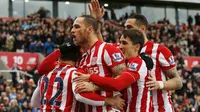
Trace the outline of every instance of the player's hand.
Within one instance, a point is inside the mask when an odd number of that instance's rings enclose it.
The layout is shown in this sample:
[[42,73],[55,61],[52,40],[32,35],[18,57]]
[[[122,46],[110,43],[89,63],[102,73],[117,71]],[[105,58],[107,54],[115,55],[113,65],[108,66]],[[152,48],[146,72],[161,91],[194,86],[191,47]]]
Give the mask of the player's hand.
[[90,74],[86,74],[78,72],[74,73],[78,76],[77,77],[73,79],[73,81],[78,83],[81,82],[89,82],[89,79],[91,75]]
[[149,89],[150,91],[160,89],[160,85],[159,85],[158,81],[156,81],[155,77],[149,76],[148,78],[149,80],[146,84],[146,85]]
[[123,108],[125,105],[125,100],[120,97],[123,95],[118,95],[112,98],[106,98],[105,100],[105,104],[108,105],[112,106],[112,107],[121,111],[122,112],[123,112]]
[[92,3],[88,4],[89,12],[90,10],[90,15],[99,20],[104,16],[104,9],[103,5],[100,9],[100,5],[98,0],[91,0],[91,2]]
[[98,87],[92,83],[88,82],[79,82],[81,83],[77,83],[75,90],[75,92],[79,93],[84,92],[89,92],[96,91]]

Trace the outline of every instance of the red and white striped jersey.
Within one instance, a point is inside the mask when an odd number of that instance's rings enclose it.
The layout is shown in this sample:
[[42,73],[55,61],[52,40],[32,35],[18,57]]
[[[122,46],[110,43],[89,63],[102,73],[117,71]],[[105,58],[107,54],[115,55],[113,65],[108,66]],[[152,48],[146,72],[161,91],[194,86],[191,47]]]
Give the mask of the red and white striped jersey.
[[[127,72],[131,74],[135,74],[133,73],[135,72],[139,74],[139,79],[131,85],[124,91],[124,95],[128,105],[127,106],[126,112],[149,112],[150,104],[150,92],[148,91],[148,87],[146,87],[146,83],[148,80],[149,72],[146,66],[146,63],[138,56],[136,57],[134,57],[128,60],[127,65],[127,69],[123,72]],[[134,75],[133,77],[135,77]],[[127,99],[126,97],[127,95]]]
[[47,75],[43,75],[39,81],[38,84],[40,87],[41,105],[41,109],[43,112],[47,111],[51,111],[60,110],[66,112],[78,112],[78,109],[79,103],[76,99],[87,104],[91,104],[95,105],[100,106],[104,105],[104,97],[98,95],[92,92],[90,93],[82,93],[84,94],[74,93],[76,84],[73,80],[76,76],[74,73],[77,71],[79,72],[83,72],[80,70],[78,70],[74,67],[70,65],[64,65],[66,64],[62,65],[58,65],[50,72]]
[[[151,75],[152,75],[157,78],[155,79],[158,81],[165,81],[167,80],[165,74],[164,75],[163,71],[168,70],[176,66],[174,58],[170,50],[164,46],[159,45],[159,44],[148,41],[143,47],[141,51],[142,52],[144,52],[151,56],[153,61],[154,65],[153,69],[151,71]],[[169,92],[169,91],[158,89],[160,90],[154,91],[152,91],[153,99],[154,112],[173,112],[172,102],[171,100],[171,96]]]
[[123,71],[121,75],[120,76],[116,78],[106,77],[101,77],[97,75],[91,75],[90,77],[90,81],[108,90],[118,91],[125,90],[123,91],[124,95],[124,99],[126,100],[127,107],[125,108],[126,112],[149,112],[150,106],[150,93],[145,85],[148,80],[149,72],[147,69],[146,64],[138,55],[137,57],[133,57],[129,59],[127,65],[127,69]]
[[[95,74],[104,77],[112,77],[111,68],[112,68],[117,65],[123,63],[125,63],[124,57],[120,50],[112,45],[113,44],[102,43],[104,42],[97,41],[88,51],[84,53],[78,63],[78,68],[80,68],[90,74]],[[91,106],[85,105],[85,108],[86,112],[106,112],[111,109],[110,108],[105,106],[101,107]],[[110,97],[115,95],[116,94],[118,93],[114,92],[98,91],[100,92],[95,92],[98,94],[104,96]]]
[[72,91],[72,82],[71,84],[72,77],[72,73],[77,69],[69,65],[57,65],[53,70],[46,75],[43,75],[40,80],[39,83],[40,88],[41,104],[41,109],[43,112],[51,110],[52,111],[56,110],[57,109],[67,112],[72,112],[70,111],[77,112],[78,110],[78,105]]

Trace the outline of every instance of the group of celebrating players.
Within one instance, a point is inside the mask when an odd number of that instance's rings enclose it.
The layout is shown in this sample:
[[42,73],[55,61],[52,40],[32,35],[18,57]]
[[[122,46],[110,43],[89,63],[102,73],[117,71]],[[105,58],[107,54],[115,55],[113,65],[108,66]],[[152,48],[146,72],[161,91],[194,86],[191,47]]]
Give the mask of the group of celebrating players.
[[38,85],[33,94],[31,101],[32,106],[40,108],[44,112],[116,112],[120,111],[125,112],[173,112],[173,105],[170,96],[170,90],[180,89],[182,86],[182,81],[176,69],[176,66],[174,58],[171,52],[164,46],[152,42],[148,40],[146,34],[148,23],[146,18],[142,15],[137,14],[127,19],[125,23],[125,29],[120,39],[120,44],[112,44],[103,42],[102,36],[100,31],[101,27],[100,19],[104,16],[104,8],[99,6],[99,0],[91,0],[91,3],[88,5],[91,15],[84,15],[77,17],[73,24],[73,26],[71,30],[72,40],[65,43],[52,53],[46,57],[38,67],[38,73],[43,74],[38,82]]

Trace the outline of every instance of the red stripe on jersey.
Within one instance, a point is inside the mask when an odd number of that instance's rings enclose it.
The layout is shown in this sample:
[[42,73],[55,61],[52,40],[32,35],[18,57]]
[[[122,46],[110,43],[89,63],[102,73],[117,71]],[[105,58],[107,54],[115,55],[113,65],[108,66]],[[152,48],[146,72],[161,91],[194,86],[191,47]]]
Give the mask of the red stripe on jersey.
[[[137,83],[133,85],[132,86],[131,90],[132,88],[132,99],[130,103],[130,109],[128,110],[132,110],[133,112],[135,111],[137,100],[138,93],[139,89],[138,88]],[[134,110],[133,110],[133,109],[134,109]]]
[[[158,101],[157,102],[159,103],[158,108],[159,112],[163,112],[166,110],[163,108],[164,104],[164,100],[162,95],[162,91],[163,90],[159,89],[157,91],[157,99]],[[161,77],[162,73],[161,75],[161,69],[159,68],[160,64],[159,66],[159,61],[157,61],[159,57],[160,52],[157,50],[156,57],[156,67],[155,72],[156,70],[155,74],[156,72],[156,80],[158,81],[162,81],[162,75]]]
[[[141,110],[140,108],[141,112],[146,112],[147,108],[147,105],[149,104],[146,103],[150,103],[146,101],[148,101],[148,90],[149,92],[148,88],[145,87],[143,90],[144,90],[143,93],[143,95],[141,101],[142,104],[140,105],[148,104],[145,106],[143,107],[141,106]],[[148,82],[148,76],[150,75],[146,75],[145,80],[145,84],[146,84],[147,80]],[[147,86],[145,85],[143,85],[145,86]],[[149,98],[149,100],[150,100],[150,99]]]

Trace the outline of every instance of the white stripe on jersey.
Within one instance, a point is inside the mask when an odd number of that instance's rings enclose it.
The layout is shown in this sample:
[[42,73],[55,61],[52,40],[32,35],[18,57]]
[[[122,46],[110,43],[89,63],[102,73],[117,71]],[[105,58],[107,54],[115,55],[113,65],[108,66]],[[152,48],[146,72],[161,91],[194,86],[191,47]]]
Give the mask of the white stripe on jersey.
[[127,105],[128,103],[127,110],[126,112],[130,112],[130,103],[132,99],[132,86],[130,85],[127,89],[127,94],[128,98]]
[[95,46],[93,49],[92,47],[90,58],[90,62],[88,66],[90,66],[91,65],[93,61],[92,61],[95,50]]
[[[156,57],[158,48],[158,44],[154,44],[153,47],[151,56],[154,64],[153,69],[151,71],[151,75],[154,77],[156,77],[155,71],[156,69]],[[158,103],[157,98],[158,97],[153,97],[153,105],[158,105],[157,101]],[[153,95],[157,96],[157,91],[152,91]],[[155,110],[156,110],[156,109],[155,108]]]
[[112,65],[112,62],[110,57],[107,51],[105,50],[104,54],[104,58],[106,63],[108,66]]
[[140,54],[141,53],[142,53],[146,51],[147,46],[144,46],[141,50]]
[[147,112],[148,112],[150,107],[150,100],[151,100],[150,96],[150,92],[148,92],[147,95],[147,103],[146,108],[147,106],[146,111]]
[[[106,43],[102,43],[99,48],[98,53],[97,57],[98,55],[97,60],[97,64],[99,67],[99,76],[104,77],[105,77],[104,69],[102,63],[102,59],[103,49]],[[107,106],[102,106],[102,108],[103,112],[105,112],[107,110],[106,107]],[[106,96],[106,92],[105,91],[101,91],[101,95],[104,96]],[[94,105],[93,108],[94,110]],[[95,108],[96,110],[96,107]]]
[[155,78],[156,76],[155,77],[156,64],[156,59],[158,47],[158,44],[154,44],[152,51],[151,57],[154,59],[152,59],[154,64],[152,71],[151,69],[151,76],[152,74]]
[[165,66],[170,66],[170,65],[167,61],[162,53],[159,54],[159,59],[160,65]]
[[68,81],[70,81],[71,84],[71,80],[69,80],[69,77],[72,70],[75,70],[77,68],[71,68],[67,69],[63,82],[64,82],[64,84],[63,89],[65,90],[62,90],[66,92],[63,92],[62,96],[61,105],[59,109],[64,111],[64,110],[66,106],[67,96],[68,90],[67,92],[68,85]]
[[138,94],[136,102],[136,110],[134,111],[139,112],[140,112],[140,108],[142,104],[142,99],[144,91],[145,85],[145,78],[147,74],[147,70],[148,71],[146,67],[145,63],[142,59],[142,64],[138,72],[140,74],[140,78],[137,82],[138,90]]

